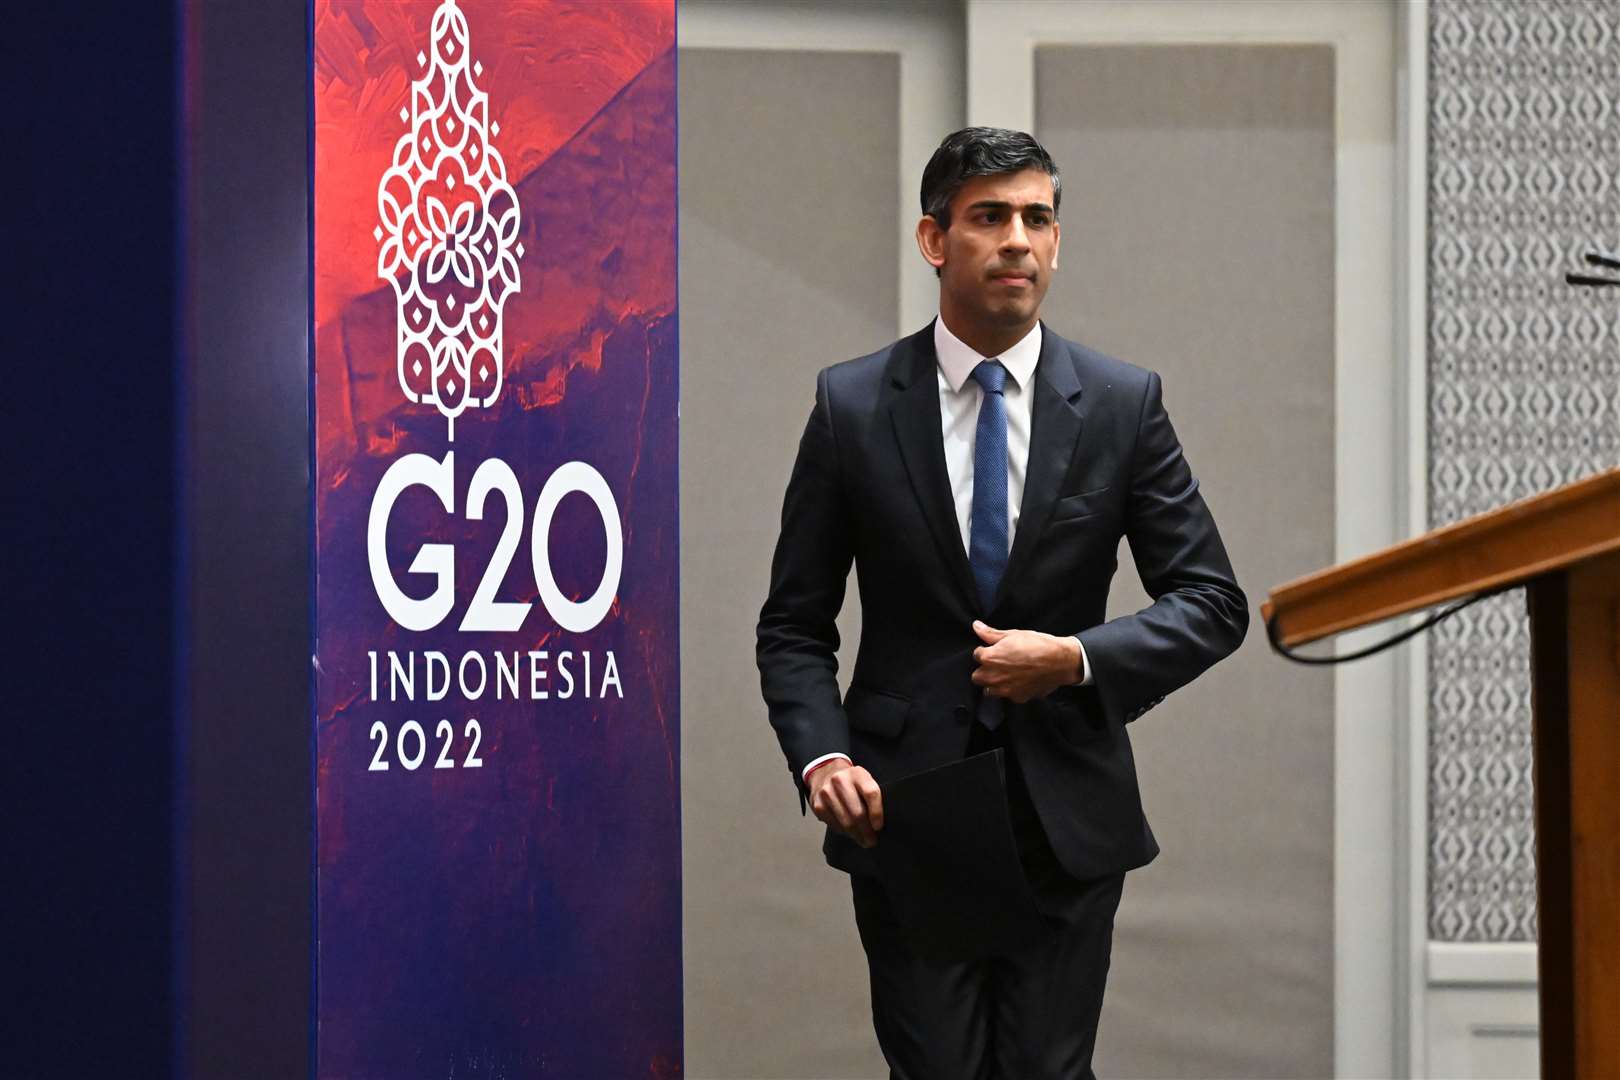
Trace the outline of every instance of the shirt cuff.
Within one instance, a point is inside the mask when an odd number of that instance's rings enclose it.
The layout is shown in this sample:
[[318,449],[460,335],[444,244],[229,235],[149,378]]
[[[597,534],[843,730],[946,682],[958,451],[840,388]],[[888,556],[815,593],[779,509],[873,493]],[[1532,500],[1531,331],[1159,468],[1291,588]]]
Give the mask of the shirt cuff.
[[1092,685],[1093,682],[1092,675],[1085,649],[1078,636],[1075,636],[1075,640],[1080,647],[1081,659],[1082,679],[1078,685]]
[[801,772],[801,780],[806,782],[810,772],[823,763],[836,758],[840,758],[846,761],[852,761],[847,754],[840,752],[833,752],[816,758],[810,761]]

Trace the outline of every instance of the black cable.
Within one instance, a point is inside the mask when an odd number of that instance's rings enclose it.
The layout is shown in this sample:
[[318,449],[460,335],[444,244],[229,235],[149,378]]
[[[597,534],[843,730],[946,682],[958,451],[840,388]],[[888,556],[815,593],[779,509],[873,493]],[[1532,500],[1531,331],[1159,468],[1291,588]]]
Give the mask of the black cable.
[[1478,594],[1443,608],[1423,621],[1387,639],[1346,655],[1316,657],[1299,654],[1281,643],[1277,633],[1275,616],[1266,620],[1267,636],[1273,650],[1285,658],[1298,663],[1312,665],[1333,665],[1363,658],[1393,646],[1423,631],[1467,607],[1484,599],[1518,588],[1522,583],[1503,586]]
[[[1620,286],[1620,279],[1601,276],[1571,273],[1565,273],[1565,283],[1573,286],[1604,287]],[[1610,270],[1620,270],[1620,254],[1595,250],[1584,252],[1583,258],[1587,264]]]

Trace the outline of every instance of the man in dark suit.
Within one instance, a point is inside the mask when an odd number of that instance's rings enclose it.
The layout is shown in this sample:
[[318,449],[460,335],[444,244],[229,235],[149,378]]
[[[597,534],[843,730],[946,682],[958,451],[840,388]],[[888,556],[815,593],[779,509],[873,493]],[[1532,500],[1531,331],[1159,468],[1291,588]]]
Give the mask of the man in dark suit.
[[[922,330],[867,356],[823,369],[788,487],[756,648],[765,701],[801,797],[827,825],[826,861],[850,873],[858,927],[869,963],[874,1025],[893,1077],[921,1080],[998,1076],[1007,1080],[1088,1077],[1124,872],[1150,862],[1159,851],[1141,806],[1127,725],[1236,648],[1247,630],[1247,602],[1166,413],[1159,376],[1059,337],[1039,321],[1039,308],[1058,263],[1060,174],[1048,155],[1027,133],[972,127],[946,137],[924,172],[918,247],[940,276],[939,318]],[[1044,916],[1045,938],[1034,947],[974,961],[938,961],[912,951],[868,861],[883,827],[883,783],[998,747],[1005,752],[1009,809],[1023,870]],[[857,570],[863,625],[851,686],[842,702],[836,680],[837,616],[852,562]],[[1121,535],[1154,602],[1141,612],[1105,622],[1106,600]]]

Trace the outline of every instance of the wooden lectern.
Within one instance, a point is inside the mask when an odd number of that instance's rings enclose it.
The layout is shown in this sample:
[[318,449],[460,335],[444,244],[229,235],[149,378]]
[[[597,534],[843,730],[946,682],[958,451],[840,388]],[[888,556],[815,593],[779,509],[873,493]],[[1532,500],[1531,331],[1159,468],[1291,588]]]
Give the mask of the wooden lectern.
[[1513,585],[1526,586],[1532,633],[1531,655],[1542,1080],[1620,1078],[1620,469],[1614,469],[1277,587],[1261,610],[1276,640],[1288,648],[1441,603]]

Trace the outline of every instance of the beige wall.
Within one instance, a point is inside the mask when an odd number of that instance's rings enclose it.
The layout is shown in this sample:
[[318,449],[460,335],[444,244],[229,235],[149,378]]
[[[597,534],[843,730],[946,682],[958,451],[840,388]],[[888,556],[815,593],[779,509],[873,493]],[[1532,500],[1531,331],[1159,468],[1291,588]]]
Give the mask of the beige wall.
[[[682,49],[680,56],[680,137],[682,688],[687,1075],[695,1077],[854,1077],[879,1075],[882,1064],[871,1035],[864,958],[856,938],[846,878],[821,860],[819,822],[800,816],[797,797],[764,711],[754,659],[754,629],[765,592],[785,485],[822,366],[873,350],[893,339],[899,291],[893,240],[897,230],[899,63],[895,54]],[[842,626],[848,658],[859,629],[853,585]]]
[[[1046,318],[1059,331],[1164,375],[1166,404],[1254,609],[1269,586],[1334,562],[1334,58],[1327,46],[1046,46],[1036,52],[1036,133],[1065,171],[1060,272],[1046,301]],[[1113,964],[1099,1032],[1098,1074],[1143,1077],[1325,1077],[1333,1072],[1333,682],[1324,672],[1274,662],[1257,612],[1240,652],[1132,726],[1146,812],[1163,849],[1157,862],[1129,876],[1117,921]],[[1148,603],[1123,543],[1110,618]]]

